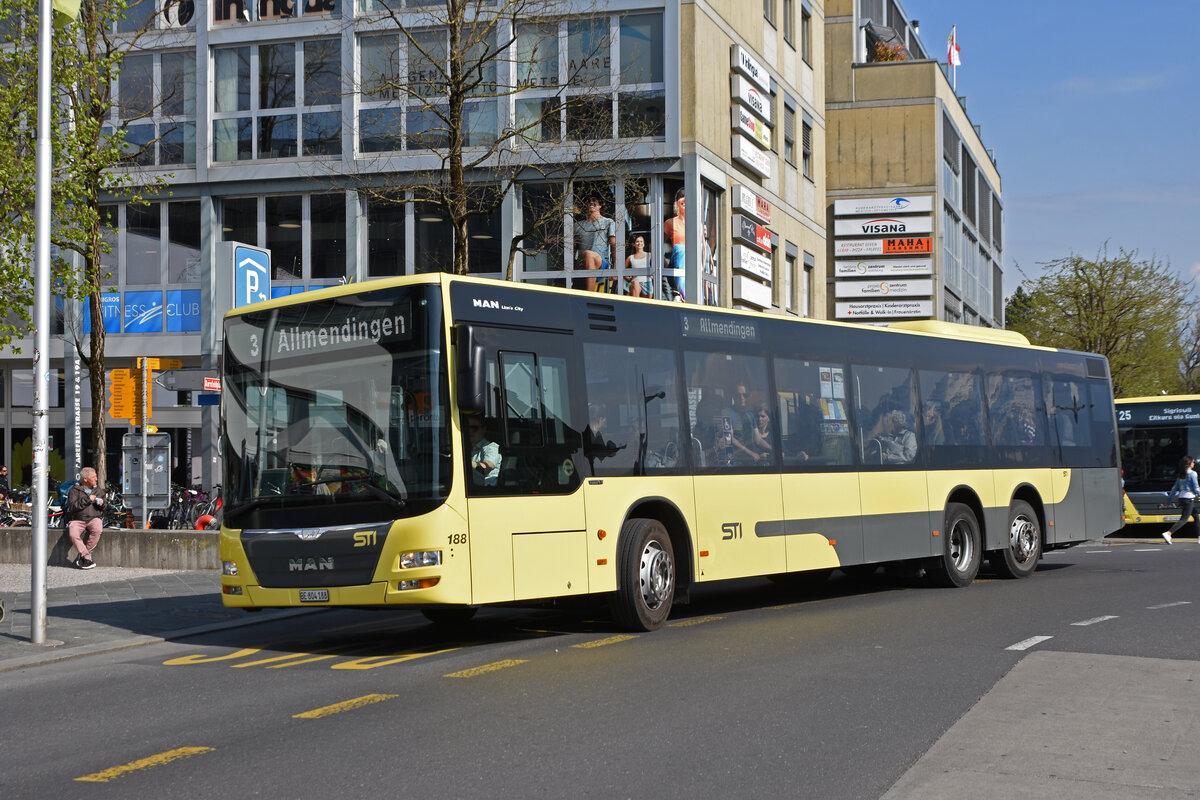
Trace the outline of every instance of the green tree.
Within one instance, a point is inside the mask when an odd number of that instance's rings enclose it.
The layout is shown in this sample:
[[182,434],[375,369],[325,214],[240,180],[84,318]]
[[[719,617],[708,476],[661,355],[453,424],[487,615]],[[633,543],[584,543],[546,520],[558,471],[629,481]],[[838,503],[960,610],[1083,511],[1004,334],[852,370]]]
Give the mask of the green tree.
[[1006,328],[1025,334],[1033,344],[1094,352],[1104,355],[1109,361],[1117,397],[1155,394],[1177,390],[1180,355],[1180,333],[1186,321],[1189,284],[1173,272],[1168,264],[1155,258],[1141,259],[1136,251],[1120,250],[1111,257],[1106,244],[1093,260],[1074,254],[1042,264],[1044,275],[1024,282],[1006,304]]
[[[139,87],[139,103],[120,105],[112,90],[119,77],[123,59],[157,33],[157,15],[152,12],[153,0],[82,0],[79,18],[54,25],[51,72],[54,91],[51,114],[52,143],[51,242],[55,249],[51,264],[53,292],[69,300],[83,301],[94,323],[86,336],[78,323],[65,333],[67,347],[75,349],[90,376],[92,445],[99,479],[105,481],[107,399],[102,295],[108,274],[102,260],[112,250],[105,240],[106,223],[100,204],[122,198],[141,203],[143,194],[161,188],[167,176],[148,177],[132,165],[147,146],[133,147],[125,142],[126,126],[152,114],[143,101],[148,87]],[[0,5],[0,46],[0,76],[0,111],[10,123],[0,147],[0,300],[0,345],[13,345],[32,330],[33,263],[37,87],[36,0],[15,0]]]

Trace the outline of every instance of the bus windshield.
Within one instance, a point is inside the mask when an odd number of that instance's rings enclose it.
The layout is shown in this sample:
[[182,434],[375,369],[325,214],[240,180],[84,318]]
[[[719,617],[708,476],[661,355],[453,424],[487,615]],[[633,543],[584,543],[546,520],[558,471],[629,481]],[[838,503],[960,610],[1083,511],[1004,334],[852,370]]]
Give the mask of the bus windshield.
[[240,528],[269,522],[269,526],[375,522],[421,513],[444,500],[449,489],[451,445],[440,302],[436,287],[411,286],[289,307],[251,311],[225,321],[225,374],[222,449],[226,470],[226,517]]

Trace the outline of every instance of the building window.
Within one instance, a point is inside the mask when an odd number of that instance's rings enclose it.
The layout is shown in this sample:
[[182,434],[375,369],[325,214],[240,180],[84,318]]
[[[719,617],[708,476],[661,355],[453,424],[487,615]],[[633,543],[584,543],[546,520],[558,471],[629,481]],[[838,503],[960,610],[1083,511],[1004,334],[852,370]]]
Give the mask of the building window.
[[347,251],[345,231],[346,225],[345,195],[341,193],[268,196],[264,198],[225,198],[221,200],[222,239],[271,249],[272,280],[281,282],[314,281],[314,288],[332,285],[346,276]]
[[794,47],[794,0],[783,0],[783,35],[786,43]]
[[802,124],[802,170],[804,177],[810,180],[814,180],[813,161],[812,132],[812,126],[805,120]]
[[341,134],[340,39],[314,39],[306,41],[214,49],[213,161],[218,162],[310,156],[337,156],[341,154]]
[[117,97],[113,107],[112,124],[122,126],[125,132],[124,141],[128,162],[137,165],[157,165],[194,164],[196,159],[195,110],[195,55],[189,52],[163,53],[128,55],[123,61],[117,83]]
[[367,246],[368,252],[367,275],[372,278],[399,276],[406,274],[406,258],[405,254],[406,206],[403,202],[392,201],[385,198],[371,197],[367,203]]
[[763,0],[763,13],[766,20],[773,25],[775,25],[775,0]]
[[795,312],[797,307],[795,293],[797,260],[795,255],[788,251],[785,258],[784,283],[783,287],[784,299],[784,307],[791,312]]
[[785,161],[792,166],[796,166],[795,147],[795,110],[789,103],[787,99],[785,101],[783,123],[784,149],[783,147]]
[[806,8],[802,7],[801,12],[800,37],[801,43],[801,57],[804,62],[812,67],[813,56],[812,49],[812,15]]
[[803,317],[813,317],[815,300],[813,290],[814,286],[815,260],[813,254],[804,251],[803,255],[804,269],[801,284],[800,310]]
[[[306,0],[302,2],[294,0],[234,0],[217,0],[213,7],[213,20],[216,25],[257,20],[279,20],[303,16],[308,18],[335,17],[340,14],[338,0]],[[364,11],[378,10],[385,7],[382,0],[368,0],[363,7]],[[152,0],[143,0],[143,4],[153,6]],[[388,3],[387,6],[398,6],[398,3]],[[410,0],[409,5],[421,4]],[[184,2],[179,2],[180,7],[184,8]]]

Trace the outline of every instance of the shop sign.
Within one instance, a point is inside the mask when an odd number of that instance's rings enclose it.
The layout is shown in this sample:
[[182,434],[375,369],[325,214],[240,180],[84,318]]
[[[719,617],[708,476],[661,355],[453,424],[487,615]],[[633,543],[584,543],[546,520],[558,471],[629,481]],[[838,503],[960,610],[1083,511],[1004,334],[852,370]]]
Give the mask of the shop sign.
[[874,300],[871,301],[859,301],[837,302],[835,306],[835,316],[839,319],[853,319],[911,317],[933,317],[933,300],[888,301]]
[[771,95],[761,90],[742,75],[730,75],[731,81],[731,93],[733,98],[737,100],[751,111],[764,119],[768,124],[772,123]]
[[162,291],[138,291],[124,293],[124,332],[129,333],[161,333],[163,329],[163,318],[164,308]]
[[772,301],[771,286],[765,285],[743,275],[733,276],[732,285],[733,300],[762,309],[770,308]]
[[838,199],[834,201],[834,216],[869,215],[891,215],[901,213],[931,213],[933,209],[933,197],[929,195],[910,196],[853,198]]
[[834,277],[882,277],[906,275],[931,275],[933,270],[932,259],[887,258],[864,259],[841,261],[834,261]]
[[732,115],[732,125],[734,129],[741,131],[758,143],[764,149],[770,149],[771,143],[771,128],[740,105],[736,105],[731,109]]
[[883,216],[881,217],[840,219],[836,219],[834,225],[835,236],[858,235],[905,235],[917,233],[933,233],[933,216],[908,217],[900,216]]
[[740,134],[734,134],[732,138],[731,150],[732,160],[746,168],[751,172],[763,178],[769,178],[771,174],[771,156],[762,150],[753,142]]
[[733,238],[754,246],[769,253],[774,245],[774,235],[770,230],[760,225],[752,218],[743,216],[739,214],[733,214],[731,218],[731,230]]
[[871,280],[865,281],[838,281],[835,285],[835,297],[928,297],[933,294],[933,281],[929,278],[912,279]]
[[731,189],[732,205],[733,209],[756,217],[764,224],[770,224],[772,209],[771,204],[743,185],[735,184]]
[[165,312],[166,332],[199,332],[201,328],[201,290],[168,290]]
[[[122,294],[117,291],[107,291],[100,294],[102,316],[105,333],[120,333],[122,317]],[[83,333],[91,333],[91,319],[90,304],[86,303],[83,306]]]
[[735,44],[731,48],[731,67],[736,71],[744,75],[766,92],[770,93],[771,81],[767,68],[758,61],[742,46]]
[[732,264],[734,269],[746,272],[769,283],[772,278],[772,263],[769,257],[745,245],[739,244],[732,244]]

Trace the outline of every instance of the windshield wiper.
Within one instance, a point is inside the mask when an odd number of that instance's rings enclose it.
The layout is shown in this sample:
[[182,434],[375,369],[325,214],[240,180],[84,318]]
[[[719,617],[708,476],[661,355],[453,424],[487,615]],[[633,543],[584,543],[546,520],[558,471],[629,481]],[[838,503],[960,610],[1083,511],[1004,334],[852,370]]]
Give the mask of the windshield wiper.
[[225,509],[227,516],[235,516],[255,509],[271,503],[285,504],[290,501],[283,495],[277,494],[266,494],[249,498],[244,502],[235,506],[230,506]]
[[[406,500],[399,498],[370,482],[383,476],[375,473],[350,476],[324,478],[292,485],[293,492],[300,487],[314,487],[319,485],[335,483],[359,483],[369,493],[388,502],[396,508],[400,509],[405,508],[407,504]],[[332,498],[345,497],[342,495],[334,494],[328,496]]]

